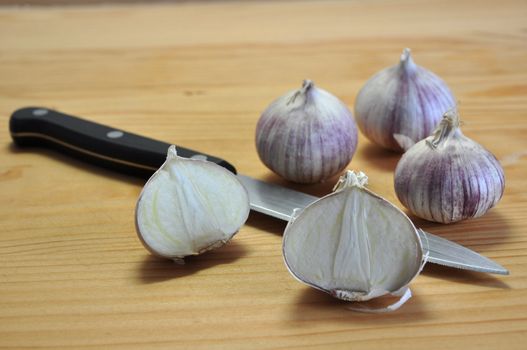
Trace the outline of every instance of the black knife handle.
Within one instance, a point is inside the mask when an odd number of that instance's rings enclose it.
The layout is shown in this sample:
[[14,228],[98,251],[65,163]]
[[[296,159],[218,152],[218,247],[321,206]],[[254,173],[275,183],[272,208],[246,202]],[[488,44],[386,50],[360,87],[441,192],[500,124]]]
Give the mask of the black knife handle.
[[[42,146],[49,147],[101,166],[122,172],[126,174],[148,178],[162,165],[166,158],[168,148],[172,144],[159,141],[93,122],[46,108],[34,107],[17,109],[11,116],[9,125],[11,135],[16,145],[21,146]],[[223,167],[236,174],[236,168],[225,160],[182,147],[176,146],[178,155],[183,157],[206,159]]]

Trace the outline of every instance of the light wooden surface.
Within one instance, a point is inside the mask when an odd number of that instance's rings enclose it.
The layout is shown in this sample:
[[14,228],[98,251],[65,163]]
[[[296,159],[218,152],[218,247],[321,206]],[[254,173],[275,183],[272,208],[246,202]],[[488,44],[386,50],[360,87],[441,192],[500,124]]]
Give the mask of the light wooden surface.
[[[269,349],[315,348],[524,349],[527,338],[527,5],[526,1],[410,1],[221,2],[150,5],[57,7],[0,7],[0,226],[0,348],[110,348]],[[498,206],[481,219],[445,226],[415,220],[418,225],[496,260],[512,272],[503,278],[428,265],[412,285],[414,297],[397,312],[381,315],[355,313],[327,295],[300,284],[289,275],[281,259],[281,236],[285,223],[254,213],[229,246],[190,260],[184,267],[150,257],[134,233],[133,209],[143,182],[89,166],[49,151],[16,149],[11,143],[7,125],[11,111],[30,104],[50,107],[148,136],[193,148],[228,159],[244,174],[321,195],[328,192],[332,185],[296,186],[281,181],[260,163],[253,145],[254,129],[260,113],[271,100],[309,78],[352,106],[358,90],[371,74],[397,61],[403,47],[412,47],[415,61],[445,78],[459,101],[465,134],[486,146],[504,163],[507,192]],[[372,189],[399,205],[392,186],[393,171],[399,156],[378,149],[361,136],[357,153],[348,167],[368,172]]]

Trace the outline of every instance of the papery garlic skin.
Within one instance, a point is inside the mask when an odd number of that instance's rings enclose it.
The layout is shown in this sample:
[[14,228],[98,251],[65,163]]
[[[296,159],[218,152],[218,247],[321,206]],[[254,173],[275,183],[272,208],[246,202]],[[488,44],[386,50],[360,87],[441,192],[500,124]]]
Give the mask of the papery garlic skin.
[[263,112],[258,122],[256,130],[256,147],[260,158],[265,165],[279,175],[288,180],[299,183],[314,183],[323,181],[341,172],[351,160],[357,145],[357,131],[351,111],[338,98],[326,91],[315,86],[311,80],[305,80],[301,89],[292,91],[277,99]]
[[336,191],[320,199],[307,207],[291,220],[284,233],[283,244],[283,254],[286,265],[291,273],[300,281],[330,294],[335,297],[350,301],[364,301],[388,294],[395,294],[404,289],[419,272],[423,261],[423,249],[417,230],[407,216],[392,204],[365,188],[367,177],[362,173],[356,173],[348,171],[337,185]]
[[498,203],[503,194],[505,181],[504,172],[496,157],[476,142],[463,135],[459,127],[459,118],[456,112],[447,112],[434,134],[414,145],[404,154],[397,165],[395,172],[395,191],[401,203],[415,215],[426,220],[442,223],[451,223],[470,218],[475,218],[481,216]]
[[145,185],[139,197],[136,207],[136,230],[145,247],[153,254],[180,262],[185,256],[196,255],[223,245],[233,237],[245,222],[249,214],[249,200],[247,192],[236,176],[224,168],[209,161],[183,158],[177,155],[175,146],[171,146],[168,151],[167,160]]
[[367,81],[358,94],[355,103],[355,117],[359,128],[364,135],[373,142],[385,148],[397,151],[404,151],[420,140],[430,135],[440,121],[444,112],[456,106],[455,99],[445,82],[434,73],[414,63],[409,49],[405,49],[398,64],[380,71]]

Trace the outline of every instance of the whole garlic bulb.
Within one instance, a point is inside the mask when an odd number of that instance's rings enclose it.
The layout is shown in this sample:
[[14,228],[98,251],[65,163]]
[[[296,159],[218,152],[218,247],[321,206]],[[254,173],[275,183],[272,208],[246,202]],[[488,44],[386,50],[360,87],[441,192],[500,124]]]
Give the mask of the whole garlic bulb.
[[221,246],[231,239],[245,222],[249,214],[249,201],[247,192],[236,176],[224,168],[209,161],[178,157],[175,146],[171,146],[168,151],[167,160],[145,185],[139,197],[136,207],[136,229],[139,237],[146,248],[155,255],[172,259],[177,262],[182,262],[185,256],[196,255]]
[[455,99],[445,82],[432,72],[415,64],[411,57],[409,49],[404,49],[399,64],[382,70],[369,79],[357,95],[355,106],[355,117],[360,130],[371,141],[385,148],[397,151],[404,151],[420,140],[430,135],[441,119],[444,112],[456,106]]
[[258,122],[256,130],[256,145],[259,157],[266,166],[279,175],[291,181],[301,183],[316,183],[332,177],[342,171],[351,160],[357,146],[357,130],[351,112],[338,98],[326,91],[316,87],[312,81],[305,80],[301,89],[289,92],[275,100],[263,113]]
[[442,223],[450,223],[473,217],[478,217],[497,204],[503,194],[504,188],[504,172],[495,156],[474,141],[463,135],[459,127],[459,115],[455,112],[447,112],[437,128],[432,135],[411,147],[402,157],[397,165],[395,172],[395,190],[400,202],[415,215],[426,220]]
[[337,298],[349,301],[365,301],[388,294],[400,296],[401,300],[387,309],[377,310],[359,306],[353,308],[363,311],[386,311],[395,309],[411,296],[407,285],[421,270],[424,259],[422,244],[418,232],[408,217],[395,206],[366,188],[367,178],[364,173],[348,171],[341,178],[335,187],[335,192],[318,200],[299,212],[295,212],[284,233],[283,242],[283,253],[285,262],[292,275],[305,284],[328,293]]

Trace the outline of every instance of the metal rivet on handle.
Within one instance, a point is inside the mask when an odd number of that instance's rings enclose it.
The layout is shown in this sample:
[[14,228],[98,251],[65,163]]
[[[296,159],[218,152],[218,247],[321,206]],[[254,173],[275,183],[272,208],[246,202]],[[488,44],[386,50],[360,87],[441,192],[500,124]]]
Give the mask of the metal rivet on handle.
[[35,116],[42,116],[48,114],[49,111],[46,109],[36,109],[32,111],[32,114]]
[[105,135],[109,138],[114,139],[122,137],[125,134],[121,131],[117,130],[114,130],[109,132]]

